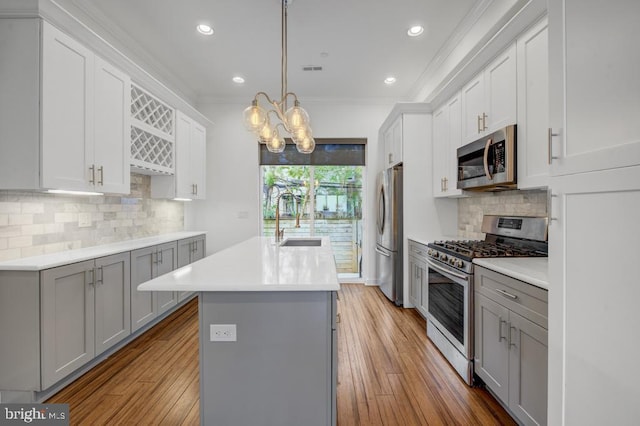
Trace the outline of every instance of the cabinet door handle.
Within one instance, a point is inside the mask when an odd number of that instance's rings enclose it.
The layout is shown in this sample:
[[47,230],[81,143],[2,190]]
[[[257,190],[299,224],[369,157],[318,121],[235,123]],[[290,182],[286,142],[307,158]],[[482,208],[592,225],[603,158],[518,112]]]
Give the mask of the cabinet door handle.
[[198,195],[198,186],[199,185],[195,184],[195,195]]
[[511,347],[512,346],[517,348],[517,344],[512,341],[515,339],[512,339],[512,331],[515,330],[516,330],[517,333],[517,328],[513,326],[510,325],[510,322],[509,325],[509,347]]
[[518,296],[507,292],[501,289],[497,289],[497,287],[494,291],[506,297],[510,298],[514,300],[518,299]]
[[446,176],[444,179],[444,192],[447,192],[448,190],[448,179]]
[[390,153],[388,155],[388,162],[390,165],[393,161],[393,155],[394,154]]
[[560,135],[557,133],[553,133],[553,132],[552,128],[548,128],[548,162],[549,166],[551,164],[553,159],[557,159],[558,157],[553,156],[552,151],[552,138]]
[[478,134],[481,133],[481,124],[482,118],[479,114],[477,117],[477,132]]
[[99,175],[100,177],[98,181],[98,185],[104,186],[104,170],[103,166],[100,166],[98,169]]
[[95,165],[91,165],[89,168],[91,175],[90,180],[89,178],[89,183],[93,185],[95,185]]
[[505,320],[503,320],[501,316],[499,316],[498,331],[499,342],[500,342],[504,339],[506,339],[506,337],[502,335],[502,326],[503,322],[505,324],[508,322]]
[[158,251],[159,259],[159,263],[163,263],[163,251],[161,250]]
[[488,117],[484,112],[482,115],[482,131],[487,130],[486,121],[486,120]]
[[85,271],[85,284],[88,285],[95,285],[95,268]]
[[337,313],[336,316],[336,323],[340,323],[341,321],[340,313]]
[[94,268],[95,284],[97,285],[98,283],[103,284],[103,268],[101,265],[100,267]]

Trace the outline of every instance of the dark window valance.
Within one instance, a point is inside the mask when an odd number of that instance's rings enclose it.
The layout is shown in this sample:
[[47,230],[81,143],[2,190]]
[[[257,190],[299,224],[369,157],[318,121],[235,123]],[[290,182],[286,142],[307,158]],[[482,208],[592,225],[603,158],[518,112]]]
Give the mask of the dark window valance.
[[294,144],[288,139],[284,152],[280,153],[273,153],[269,152],[264,144],[259,144],[260,154],[260,165],[324,165],[347,166],[365,166],[365,153],[366,139],[361,138],[345,139],[341,139],[321,138],[316,140],[315,150],[310,154],[302,154],[298,152]]

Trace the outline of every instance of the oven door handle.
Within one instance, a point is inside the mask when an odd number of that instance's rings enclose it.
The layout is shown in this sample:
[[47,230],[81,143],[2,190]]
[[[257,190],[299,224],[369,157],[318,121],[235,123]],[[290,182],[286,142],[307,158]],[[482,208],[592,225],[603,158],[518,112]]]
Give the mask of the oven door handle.
[[467,281],[469,281],[469,277],[465,275],[454,272],[441,267],[441,266],[435,263],[429,259],[427,259],[427,262],[429,266],[440,272],[444,274],[448,274],[457,278]]
[[489,149],[493,142],[492,138],[489,138],[486,143],[485,145],[483,159],[484,169],[486,177],[490,180],[494,179],[493,178],[489,170],[488,158],[489,150]]

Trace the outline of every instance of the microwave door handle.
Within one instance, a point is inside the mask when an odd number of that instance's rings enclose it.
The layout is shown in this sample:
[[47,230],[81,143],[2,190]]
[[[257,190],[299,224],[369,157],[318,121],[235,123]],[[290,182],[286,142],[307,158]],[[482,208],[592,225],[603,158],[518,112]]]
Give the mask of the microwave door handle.
[[493,178],[489,170],[488,159],[489,149],[493,142],[493,141],[490,137],[485,144],[483,160],[485,174],[488,179],[492,181]]

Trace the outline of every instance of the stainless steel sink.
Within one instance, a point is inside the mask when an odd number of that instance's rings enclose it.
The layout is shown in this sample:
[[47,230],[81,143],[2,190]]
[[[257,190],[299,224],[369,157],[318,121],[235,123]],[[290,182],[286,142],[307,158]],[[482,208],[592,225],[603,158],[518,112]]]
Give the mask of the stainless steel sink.
[[282,242],[279,246],[288,247],[314,247],[321,246],[321,238],[289,238]]

